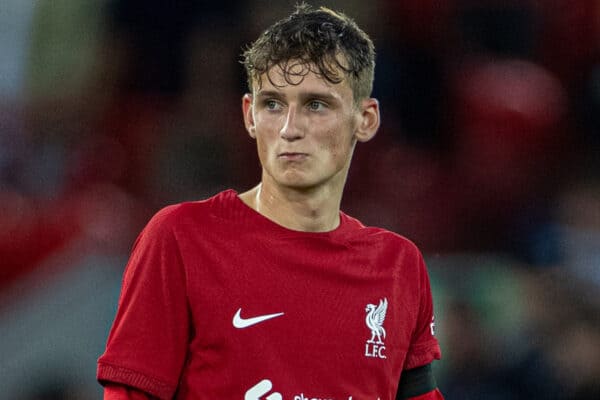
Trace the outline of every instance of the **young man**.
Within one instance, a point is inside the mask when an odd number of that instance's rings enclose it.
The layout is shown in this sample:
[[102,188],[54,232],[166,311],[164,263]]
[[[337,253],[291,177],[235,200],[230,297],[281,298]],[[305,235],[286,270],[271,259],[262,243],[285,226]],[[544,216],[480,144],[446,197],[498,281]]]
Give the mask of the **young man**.
[[98,378],[105,387],[105,399],[244,399],[248,400],[361,399],[441,399],[429,364],[441,354],[433,332],[433,313],[429,281],[423,259],[414,245],[402,237],[379,228],[366,227],[340,211],[340,202],[355,144],[372,139],[379,127],[379,103],[370,97],[374,71],[373,42],[348,17],[329,10],[299,6],[294,14],[270,27],[244,54],[251,92],[242,98],[245,125],[251,138],[255,139],[262,168],[261,184],[242,194],[228,190],[204,201],[185,203],[163,209],[149,223],[136,242],[125,273],[118,312],[104,353],[98,361]]

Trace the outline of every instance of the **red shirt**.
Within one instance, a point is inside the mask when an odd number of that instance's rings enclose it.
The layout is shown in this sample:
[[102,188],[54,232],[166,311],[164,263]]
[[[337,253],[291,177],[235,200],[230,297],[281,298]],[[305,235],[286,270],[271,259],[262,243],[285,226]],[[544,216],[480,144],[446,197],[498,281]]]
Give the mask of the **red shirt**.
[[281,399],[394,399],[402,370],[418,367],[440,357],[439,345],[432,333],[433,310],[429,281],[423,259],[415,246],[403,237],[382,229],[367,227],[341,212],[341,225],[333,231],[324,233],[298,232],[281,227],[245,205],[230,189],[206,201],[185,203],[165,208],[152,219],[137,240],[125,272],[117,316],[109,336],[106,352],[99,358],[98,377],[99,381],[125,384],[163,399],[256,399],[260,398]]

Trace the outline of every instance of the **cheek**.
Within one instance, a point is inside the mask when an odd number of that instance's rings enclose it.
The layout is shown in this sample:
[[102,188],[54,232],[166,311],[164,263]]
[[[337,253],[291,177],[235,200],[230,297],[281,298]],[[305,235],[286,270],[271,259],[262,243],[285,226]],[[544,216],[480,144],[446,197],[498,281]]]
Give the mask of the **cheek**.
[[257,119],[255,126],[255,139],[257,144],[257,148],[259,153],[266,153],[269,147],[276,141],[278,136],[278,132],[276,128],[277,124],[273,119],[266,119]]
[[324,145],[325,149],[329,151],[334,157],[339,155],[339,154],[343,153],[344,143],[344,139],[338,134],[340,132],[330,131],[325,134],[327,139]]
[[264,113],[258,113],[255,117],[255,124],[256,130],[261,132],[261,135],[271,137],[274,135],[277,135],[285,123],[285,117],[281,116],[268,115]]
[[264,140],[265,139],[261,136],[257,136],[256,141],[257,151],[259,158],[261,162],[265,162],[264,161],[266,157],[268,147]]
[[342,157],[345,158],[351,150],[352,146],[352,137],[350,131],[347,126],[343,129],[339,129],[339,127],[336,129],[331,129],[325,132],[324,138],[325,139],[322,144],[322,148],[330,154],[332,158],[338,158]]

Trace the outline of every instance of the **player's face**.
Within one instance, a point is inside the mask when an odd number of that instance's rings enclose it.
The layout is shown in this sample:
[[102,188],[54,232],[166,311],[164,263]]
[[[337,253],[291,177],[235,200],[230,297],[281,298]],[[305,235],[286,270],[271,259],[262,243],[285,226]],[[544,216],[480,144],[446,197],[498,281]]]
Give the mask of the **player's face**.
[[256,139],[259,158],[263,168],[263,183],[267,182],[286,187],[298,189],[309,189],[333,184],[332,189],[343,188],[356,140],[366,141],[374,135],[379,123],[378,105],[375,99],[368,99],[358,106],[354,103],[352,91],[346,80],[336,84],[332,84],[310,71],[298,85],[287,84],[277,67],[271,72],[271,83],[265,74],[262,78],[262,86],[254,88],[254,94],[244,96],[243,107],[246,126],[251,136]]

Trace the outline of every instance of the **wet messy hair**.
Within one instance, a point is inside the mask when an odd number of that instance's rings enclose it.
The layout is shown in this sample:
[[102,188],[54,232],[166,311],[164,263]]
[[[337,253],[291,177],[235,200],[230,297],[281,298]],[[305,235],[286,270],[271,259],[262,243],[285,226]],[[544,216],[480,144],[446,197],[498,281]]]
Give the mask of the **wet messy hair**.
[[354,21],[342,13],[336,12],[324,7],[314,10],[308,5],[304,3],[296,6],[296,10],[288,17],[277,22],[261,34],[258,39],[244,51],[242,61],[246,70],[249,89],[253,91],[254,84],[262,85],[261,77],[265,74],[270,83],[275,86],[271,76],[274,66],[278,67],[278,72],[282,74],[287,84],[298,85],[310,71],[335,85],[347,78],[356,103],[362,99],[370,97],[372,90],[374,75],[375,57],[373,43],[366,33],[358,27]]

